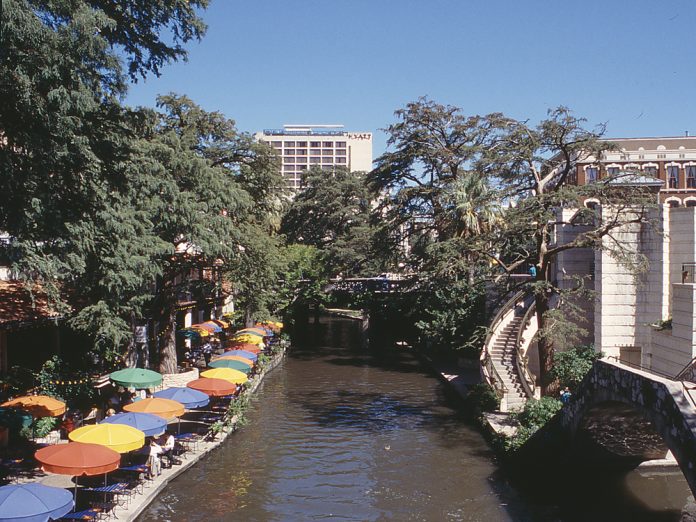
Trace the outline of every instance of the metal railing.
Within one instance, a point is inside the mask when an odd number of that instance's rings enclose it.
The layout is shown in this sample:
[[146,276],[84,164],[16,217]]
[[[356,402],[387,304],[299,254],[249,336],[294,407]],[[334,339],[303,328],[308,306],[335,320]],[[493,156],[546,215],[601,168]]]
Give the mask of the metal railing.
[[[696,364],[696,357],[680,371],[675,377],[642,365],[621,360],[620,356],[607,356],[606,360],[612,360],[622,365],[649,373],[664,379],[681,384],[684,395],[688,398],[692,405],[696,408],[696,399],[691,395],[690,390],[696,391],[696,383],[688,378],[694,379],[694,371]],[[691,387],[686,385],[691,383]]]
[[516,352],[515,356],[518,375],[520,376],[522,385],[529,398],[535,398],[536,382],[528,367],[528,356],[520,354],[520,350],[522,343],[522,337],[527,326],[530,322],[533,315],[536,316],[536,306],[533,301],[525,313],[522,320],[521,325],[517,333],[515,348]]
[[513,309],[517,302],[524,298],[525,291],[521,290],[515,294],[498,309],[490,325],[484,342],[480,360],[483,379],[495,389],[497,395],[501,398],[509,391],[504,384],[501,376],[495,367],[488,351],[488,348],[495,333],[505,314]]

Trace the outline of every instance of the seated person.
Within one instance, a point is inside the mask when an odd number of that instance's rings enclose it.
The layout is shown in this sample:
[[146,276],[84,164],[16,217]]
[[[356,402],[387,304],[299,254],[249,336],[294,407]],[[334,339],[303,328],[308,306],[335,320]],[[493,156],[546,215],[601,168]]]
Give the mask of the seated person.
[[175,462],[174,458],[175,440],[174,436],[170,433],[171,434],[165,434],[161,437],[160,441],[162,445],[162,458],[166,457],[167,461],[167,467],[171,467]]

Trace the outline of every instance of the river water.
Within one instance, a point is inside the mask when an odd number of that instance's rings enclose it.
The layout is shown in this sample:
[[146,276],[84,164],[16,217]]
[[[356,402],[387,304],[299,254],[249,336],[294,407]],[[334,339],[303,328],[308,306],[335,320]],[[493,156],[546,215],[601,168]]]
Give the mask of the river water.
[[496,521],[617,520],[680,521],[682,508],[693,501],[683,476],[674,471],[632,472],[625,474],[601,473],[591,477],[574,472],[559,474],[558,487],[552,491],[529,484],[511,484],[478,430],[461,412],[460,401],[409,352],[399,348],[363,348],[355,322],[325,318],[319,326],[311,326],[307,338],[298,340],[283,363],[267,377],[252,400],[248,425],[229,437],[223,445],[170,484],[138,520],[179,521],[276,521],[333,520],[370,521]]

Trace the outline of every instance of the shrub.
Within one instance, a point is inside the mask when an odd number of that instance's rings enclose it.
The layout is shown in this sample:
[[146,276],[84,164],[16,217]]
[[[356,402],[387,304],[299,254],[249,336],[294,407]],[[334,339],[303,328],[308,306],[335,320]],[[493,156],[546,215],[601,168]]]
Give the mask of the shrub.
[[573,348],[567,351],[554,353],[553,363],[553,367],[551,371],[551,377],[559,381],[560,388],[568,387],[573,393],[581,381],[591,368],[595,360],[596,360],[602,355],[595,351],[593,346],[582,346]]
[[480,383],[473,386],[466,397],[466,403],[469,408],[478,415],[484,412],[490,412],[498,410],[500,407],[500,400],[491,386],[486,383]]
[[515,435],[506,441],[505,448],[508,451],[514,451],[520,448],[535,432],[546,424],[562,407],[562,402],[552,397],[543,397],[539,400],[531,399],[527,401],[523,410],[515,416],[520,425]]

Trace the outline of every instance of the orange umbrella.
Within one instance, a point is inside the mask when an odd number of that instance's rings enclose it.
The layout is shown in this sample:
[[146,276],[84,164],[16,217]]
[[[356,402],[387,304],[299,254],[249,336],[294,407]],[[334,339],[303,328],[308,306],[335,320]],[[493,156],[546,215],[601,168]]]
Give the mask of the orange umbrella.
[[249,365],[251,369],[252,368],[253,368],[255,363],[251,360],[250,359],[239,356],[234,355],[230,355],[228,356],[222,356],[214,358],[213,360],[236,360],[244,363]]
[[30,396],[25,396],[13,399],[2,404],[0,406],[4,407],[20,409],[28,412],[35,417],[55,417],[63,414],[66,410],[66,404],[52,397],[44,395],[32,395]]
[[223,379],[211,378],[200,378],[187,383],[187,387],[203,392],[210,396],[225,396],[234,394],[237,390],[237,386],[229,381]]
[[35,452],[35,458],[41,465],[44,471],[58,474],[75,476],[86,475],[91,476],[104,474],[115,470],[119,467],[121,458],[119,453],[102,445],[87,443],[71,442],[67,444],[59,444],[45,447]]
[[123,407],[123,411],[146,413],[153,414],[167,419],[171,419],[183,415],[185,411],[184,407],[180,402],[168,399],[160,398],[148,398],[127,405]]
[[239,343],[231,342],[233,343],[228,343],[227,348],[230,349],[236,349],[249,351],[257,354],[262,352],[258,345],[247,343]]

